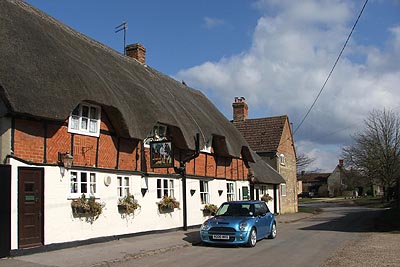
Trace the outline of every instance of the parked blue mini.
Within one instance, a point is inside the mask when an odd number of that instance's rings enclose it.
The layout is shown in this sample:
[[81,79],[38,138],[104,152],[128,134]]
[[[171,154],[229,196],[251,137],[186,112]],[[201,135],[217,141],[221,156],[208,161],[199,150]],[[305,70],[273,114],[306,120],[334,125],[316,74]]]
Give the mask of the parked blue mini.
[[246,245],[252,247],[256,245],[257,241],[267,237],[271,239],[275,238],[277,234],[276,221],[274,216],[269,210],[265,202],[263,201],[230,201],[222,204],[213,217],[205,221],[202,225],[200,231],[200,236],[203,243],[222,244],[227,244]]

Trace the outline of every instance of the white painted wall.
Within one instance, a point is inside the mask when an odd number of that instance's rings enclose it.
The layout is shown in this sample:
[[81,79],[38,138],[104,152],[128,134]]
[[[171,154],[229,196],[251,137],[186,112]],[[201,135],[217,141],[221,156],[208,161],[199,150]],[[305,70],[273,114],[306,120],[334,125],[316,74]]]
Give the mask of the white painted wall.
[[[157,202],[161,200],[157,198],[157,178],[167,178],[165,177],[148,177],[148,190],[143,197],[141,191],[142,177],[138,175],[131,175],[115,174],[97,171],[96,173],[97,195],[99,201],[105,204],[103,212],[97,220],[92,223],[88,222],[84,218],[74,217],[71,208],[70,183],[69,169],[62,177],[59,166],[44,166],[44,173],[44,235],[45,245],[102,237],[176,228],[183,227],[182,182],[180,178],[174,178],[175,196],[180,203],[180,208],[171,213],[159,214]],[[141,207],[134,215],[125,218],[118,212],[117,203],[118,199],[117,190],[117,176],[130,177],[130,190]],[[206,218],[202,213],[203,206],[200,200],[200,186],[199,179],[187,179],[188,226],[200,225]],[[18,199],[17,195],[18,187],[18,166],[30,166],[10,157],[9,162],[12,166],[12,202],[11,206],[12,212],[11,222],[12,228],[12,238],[11,249],[18,249]],[[219,206],[227,199],[226,180],[216,179],[210,179],[209,183],[210,203]],[[249,184],[245,181],[236,181],[235,185],[237,194],[235,199],[240,199],[238,195],[238,189]],[[104,182],[106,176],[111,176],[111,183],[107,186]],[[193,197],[190,192],[191,188],[195,190]],[[220,196],[217,190],[224,190]]]

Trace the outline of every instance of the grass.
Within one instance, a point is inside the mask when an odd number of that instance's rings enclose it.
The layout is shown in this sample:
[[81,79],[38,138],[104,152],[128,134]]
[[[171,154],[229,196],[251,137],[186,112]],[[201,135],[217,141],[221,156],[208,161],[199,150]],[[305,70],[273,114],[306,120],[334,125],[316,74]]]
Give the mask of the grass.
[[391,207],[391,204],[387,202],[382,201],[382,198],[380,197],[367,197],[363,198],[359,198],[353,199],[353,201],[356,205],[361,206],[373,208],[384,208]]
[[322,209],[318,208],[309,207],[299,206],[298,208],[298,212],[309,213],[317,214],[322,212]]

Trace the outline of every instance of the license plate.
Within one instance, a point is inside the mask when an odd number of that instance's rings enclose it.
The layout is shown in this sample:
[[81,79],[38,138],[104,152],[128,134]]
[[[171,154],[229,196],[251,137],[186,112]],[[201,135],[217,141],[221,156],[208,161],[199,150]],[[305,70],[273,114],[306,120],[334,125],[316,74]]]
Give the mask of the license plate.
[[213,235],[213,239],[228,240],[229,240],[229,235]]

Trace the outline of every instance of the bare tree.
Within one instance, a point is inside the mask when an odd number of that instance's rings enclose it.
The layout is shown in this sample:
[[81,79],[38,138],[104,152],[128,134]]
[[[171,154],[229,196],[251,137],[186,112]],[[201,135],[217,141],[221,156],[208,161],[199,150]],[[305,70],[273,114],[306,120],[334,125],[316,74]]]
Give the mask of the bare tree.
[[380,111],[373,110],[364,122],[365,126],[363,130],[353,136],[353,144],[343,148],[343,155],[345,159],[351,166],[359,171],[364,175],[369,178],[372,184],[378,184],[383,186],[385,199],[389,200],[388,189],[399,183],[400,171],[400,119],[398,115],[391,111],[384,110]]
[[299,152],[301,153],[297,153],[296,158],[296,160],[297,172],[300,173],[303,171],[305,171],[315,160],[315,158],[312,158],[303,153]]

